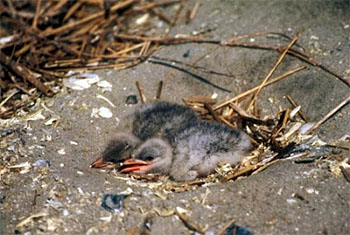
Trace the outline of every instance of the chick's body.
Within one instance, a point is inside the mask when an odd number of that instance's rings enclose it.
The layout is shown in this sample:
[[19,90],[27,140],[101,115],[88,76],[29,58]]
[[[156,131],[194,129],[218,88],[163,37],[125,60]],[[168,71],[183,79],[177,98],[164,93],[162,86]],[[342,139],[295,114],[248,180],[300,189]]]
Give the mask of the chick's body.
[[232,129],[222,124],[204,121],[194,122],[178,132],[172,141],[159,138],[152,138],[146,141],[135,150],[135,159],[150,161],[150,165],[141,167],[136,173],[159,173],[169,175],[173,180],[180,181],[191,181],[198,177],[206,176],[211,173],[213,173],[219,162],[224,162],[233,165],[241,161],[246,154],[251,150],[251,143],[248,136],[242,131]]
[[234,165],[240,162],[243,158],[251,149],[251,143],[248,136],[242,131],[232,129],[222,124],[210,122],[201,121],[179,133],[176,139],[172,164],[170,172],[170,176],[174,179],[180,181],[185,181],[192,180],[198,177],[205,176],[214,172],[219,162],[228,163]]
[[170,141],[173,142],[178,132],[197,121],[197,118],[194,112],[189,108],[181,105],[165,102],[156,102],[145,105],[135,112],[134,119],[132,127],[132,133],[136,136],[141,140],[144,141],[152,137],[158,136]]
[[[251,143],[247,134],[240,130],[235,130],[223,124],[212,122],[198,120],[194,112],[189,108],[181,105],[164,102],[155,102],[143,106],[132,115],[131,126],[128,130],[116,133],[115,138],[112,139],[102,155],[102,162],[120,162],[126,160],[124,164],[122,172],[131,172],[140,174],[153,173],[157,173],[168,175],[175,181],[191,181],[198,177],[202,177],[214,172],[219,162],[224,162],[233,165],[241,161],[246,154],[251,150]],[[133,159],[125,160],[131,157],[133,155]]]
[[[131,157],[134,149],[148,139],[154,137],[158,137],[168,141],[173,142],[177,132],[178,132],[197,120],[195,113],[190,108],[180,105],[162,101],[158,101],[143,106],[134,112],[131,116],[132,122],[131,127],[128,127],[124,130],[116,133],[110,141],[102,154],[102,162],[112,162],[116,163]],[[92,165],[94,168],[94,163]]]

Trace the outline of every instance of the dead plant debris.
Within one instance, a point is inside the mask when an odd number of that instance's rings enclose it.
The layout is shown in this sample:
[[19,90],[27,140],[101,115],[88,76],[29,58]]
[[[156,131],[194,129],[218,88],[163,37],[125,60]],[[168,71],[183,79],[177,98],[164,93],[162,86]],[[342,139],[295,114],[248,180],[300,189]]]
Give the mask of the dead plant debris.
[[[350,83],[340,75],[306,55],[301,45],[295,45],[303,50],[292,49],[293,42],[287,47],[260,44],[243,41],[252,38],[273,35],[285,39],[291,39],[286,35],[277,32],[263,32],[237,36],[227,40],[213,40],[200,36],[204,33],[183,34],[172,37],[165,33],[164,35],[150,34],[150,29],[155,27],[153,18],[157,17],[159,21],[168,25],[167,33],[176,23],[189,23],[194,19],[200,8],[200,1],[184,5],[183,1],[177,0],[165,0],[154,2],[130,0],[114,1],[18,1],[9,0],[0,2],[0,19],[2,23],[0,27],[0,61],[1,65],[0,76],[0,118],[11,118],[21,109],[28,108],[40,95],[51,96],[56,93],[61,85],[61,80],[70,70],[81,71],[107,68],[120,70],[132,67],[146,60],[158,64],[175,68],[219,89],[224,89],[195,74],[188,72],[186,68],[192,68],[203,72],[225,76],[225,74],[166,58],[161,58],[151,55],[162,46],[189,43],[206,43],[229,47],[242,47],[283,52],[283,58],[286,54],[296,57],[310,65],[318,67],[334,76],[350,87]],[[265,80],[267,85],[273,81],[268,79],[268,75]],[[260,90],[264,83],[256,89]],[[173,65],[178,63],[181,67]],[[254,97],[251,104],[256,101]],[[216,106],[214,110],[220,108]]]

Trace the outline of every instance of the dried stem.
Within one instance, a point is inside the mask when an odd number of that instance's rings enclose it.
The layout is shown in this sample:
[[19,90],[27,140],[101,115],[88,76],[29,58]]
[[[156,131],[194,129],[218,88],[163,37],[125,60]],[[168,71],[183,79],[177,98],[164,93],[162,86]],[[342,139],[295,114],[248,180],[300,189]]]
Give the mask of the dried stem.
[[258,89],[255,93],[253,98],[247,109],[248,110],[250,110],[250,107],[254,105],[260,92],[267,82],[272,75],[276,70],[277,68],[281,63],[286,55],[288,51],[295,43],[299,37],[299,34],[297,34],[284,50],[278,59],[273,67],[267,75],[261,84]]
[[326,121],[333,115],[350,102],[350,96],[349,96],[339,104],[332,110],[328,113],[320,120],[311,127],[306,133],[306,134],[310,134]]
[[[289,95],[286,96],[288,100],[292,105],[295,109],[298,105],[293,98]],[[305,114],[302,110],[301,107],[298,112],[301,118],[306,122],[308,122],[308,120]]]
[[161,97],[161,95],[163,87],[163,81],[160,81],[159,84],[156,95],[156,99],[158,99],[158,101]]
[[[260,86],[257,86],[236,96],[235,97],[225,101],[224,102],[213,107],[213,110],[216,110],[220,108],[245,97],[249,95],[259,89]],[[299,67],[298,67],[285,73],[278,77],[269,81],[264,85],[265,87],[275,83],[289,76],[306,68],[306,66],[301,66]]]
[[146,102],[146,98],[144,94],[143,89],[140,84],[139,81],[136,81],[136,85],[139,92],[140,99],[142,104],[145,104]]
[[226,230],[238,220],[235,218],[232,219],[221,228],[217,233],[217,235],[224,235]]

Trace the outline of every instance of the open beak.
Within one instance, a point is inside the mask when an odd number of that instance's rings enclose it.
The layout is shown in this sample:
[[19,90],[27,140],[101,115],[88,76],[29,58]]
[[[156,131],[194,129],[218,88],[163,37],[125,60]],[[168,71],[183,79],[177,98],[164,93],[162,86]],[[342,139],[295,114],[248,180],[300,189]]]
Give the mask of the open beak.
[[93,163],[91,163],[90,167],[93,168],[111,168],[115,167],[115,164],[111,162],[105,162],[102,157],[98,157],[98,159],[97,157]]
[[138,173],[146,173],[150,168],[151,162],[148,162],[136,159],[128,159],[123,162],[123,169],[119,172],[124,173],[131,173],[129,172]]

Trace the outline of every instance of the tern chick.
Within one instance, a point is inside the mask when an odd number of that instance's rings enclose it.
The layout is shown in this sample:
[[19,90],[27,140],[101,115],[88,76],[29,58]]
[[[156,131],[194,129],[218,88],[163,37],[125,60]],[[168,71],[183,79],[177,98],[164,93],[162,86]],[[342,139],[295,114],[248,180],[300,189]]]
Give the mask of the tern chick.
[[203,177],[213,173],[219,162],[227,163],[234,165],[240,162],[246,154],[250,151],[252,146],[248,136],[243,131],[231,129],[223,124],[205,121],[197,121],[199,122],[193,123],[177,133],[173,139],[168,139],[156,137],[148,139],[135,150],[134,155],[134,159],[125,162],[126,167],[121,172],[132,172],[140,174],[149,173],[158,173],[168,175],[175,181],[191,181],[198,177]]
[[197,116],[191,109],[185,106],[171,103],[158,101],[143,106],[131,115],[132,121],[131,128],[123,132],[117,132],[106,148],[101,157],[97,158],[90,166],[94,168],[100,168],[110,166],[114,165],[109,163],[117,163],[131,157],[131,154],[138,145],[151,138],[161,138],[167,141],[174,142],[177,133],[193,123],[197,122]]

